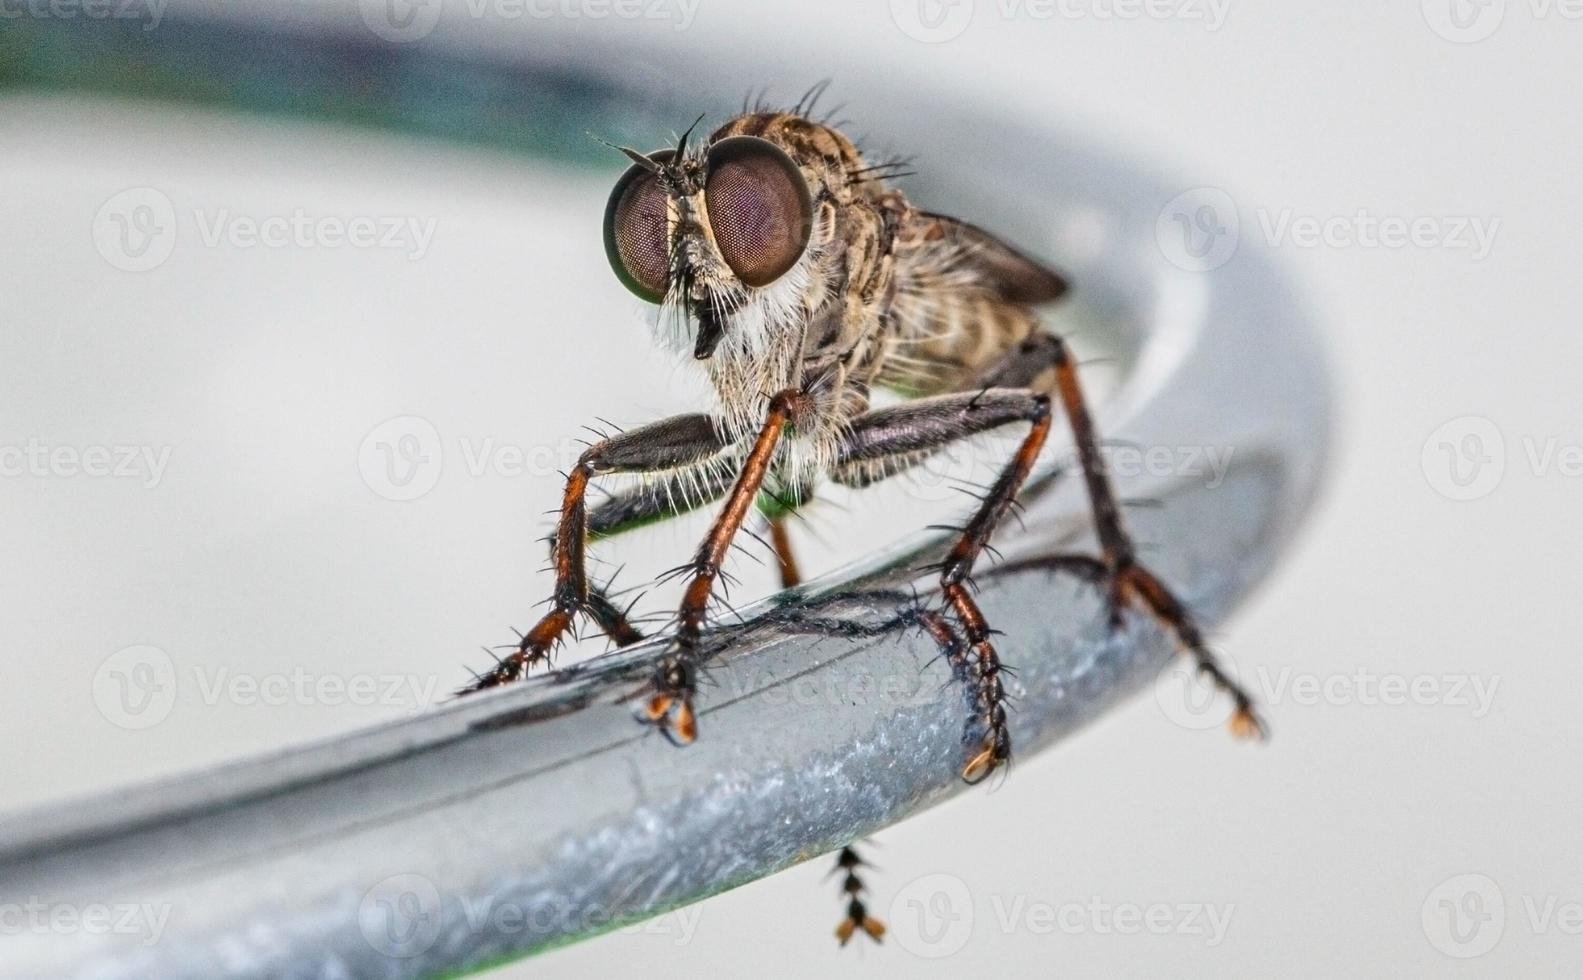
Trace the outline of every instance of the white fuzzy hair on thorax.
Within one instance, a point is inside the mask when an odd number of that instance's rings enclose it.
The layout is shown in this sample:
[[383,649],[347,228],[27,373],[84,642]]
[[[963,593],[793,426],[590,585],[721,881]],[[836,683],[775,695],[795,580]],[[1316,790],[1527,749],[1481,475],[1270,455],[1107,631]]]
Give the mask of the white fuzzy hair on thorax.
[[[709,380],[725,432],[734,440],[751,439],[761,428],[769,399],[779,392],[799,385],[804,341],[811,313],[806,304],[811,282],[824,275],[823,242],[811,241],[802,258],[785,274],[766,288],[752,288],[738,285],[730,297],[709,292],[716,316],[723,327],[722,338],[710,359],[700,363]],[[698,323],[685,315],[682,298],[674,287],[659,307],[650,307],[649,321],[657,343],[684,361],[692,362]]]

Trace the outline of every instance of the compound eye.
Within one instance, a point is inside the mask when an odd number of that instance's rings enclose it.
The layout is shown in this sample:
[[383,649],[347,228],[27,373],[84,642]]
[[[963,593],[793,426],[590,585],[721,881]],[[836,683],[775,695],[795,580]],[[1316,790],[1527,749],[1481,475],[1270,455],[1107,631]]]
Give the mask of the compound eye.
[[[615,273],[627,288],[644,300],[655,303],[662,302],[668,287],[670,261],[667,217],[668,195],[657,176],[645,168],[635,164],[619,179],[608,201],[604,219],[604,238],[608,258]],[[673,151],[664,150],[648,155],[662,164],[674,155]]]
[[715,241],[723,259],[741,281],[754,288],[772,284],[794,266],[806,251],[811,232],[813,208],[809,189],[797,165],[776,145],[759,137],[737,136],[718,141],[708,149],[705,197]]

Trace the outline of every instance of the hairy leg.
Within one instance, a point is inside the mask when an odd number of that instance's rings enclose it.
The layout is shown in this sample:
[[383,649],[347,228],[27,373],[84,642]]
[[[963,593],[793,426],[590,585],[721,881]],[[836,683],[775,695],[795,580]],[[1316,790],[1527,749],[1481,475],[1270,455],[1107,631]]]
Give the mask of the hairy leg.
[[684,568],[690,576],[677,615],[677,629],[673,651],[660,665],[641,716],[679,744],[690,744],[698,733],[692,705],[699,659],[698,643],[706,622],[708,606],[733,540],[764,485],[783,431],[791,417],[804,407],[806,396],[790,389],[773,396],[757,438],[741,464],[739,474],[725,504],[691,562]]
[[730,489],[736,477],[735,467],[706,464],[684,467],[645,484],[612,494],[588,508],[587,537],[589,543],[598,543],[657,522],[691,512],[721,499]]
[[[1049,397],[1029,390],[996,388],[978,392],[943,395],[869,413],[854,421],[831,474],[837,482],[862,486],[906,468],[951,443],[1017,422],[1031,423],[1027,434],[941,565],[940,585],[944,599],[961,627],[965,661],[963,670],[973,692],[974,710],[967,735],[974,748],[960,775],[966,782],[979,782],[1010,757],[1011,746],[1001,674],[1004,669],[992,640],[993,633],[968,588],[974,564],[1030,474],[1049,432],[1051,412]],[[945,648],[938,621],[924,620],[924,625]]]
[[1194,659],[1197,669],[1234,700],[1235,712],[1229,726],[1236,737],[1264,738],[1267,730],[1257,713],[1251,696],[1229,676],[1209,647],[1189,610],[1153,572],[1138,561],[1135,545],[1126,528],[1100,449],[1099,438],[1084,396],[1076,364],[1064,342],[1054,334],[1038,333],[1024,342],[990,373],[986,380],[993,384],[1015,383],[1032,385],[1052,375],[1050,384],[1059,399],[1075,443],[1108,576],[1108,583],[1113,627],[1120,627],[1123,607],[1132,602],[1141,607],[1177,638],[1178,645]]
[[838,852],[834,873],[842,875],[842,891],[847,899],[846,917],[834,930],[840,945],[844,947],[859,929],[877,943],[881,942],[885,931],[885,926],[881,921],[869,915],[860,895],[866,890],[858,869],[868,864],[858,854],[855,845],[848,845]]
[[[989,638],[992,633],[966,587],[974,563],[1026,479],[1049,431],[1049,396],[1037,389],[992,387],[923,399],[865,415],[856,420],[831,475],[838,482],[861,487],[910,468],[949,444],[1022,419],[1034,426],[943,564],[942,592],[962,627],[974,658],[972,679],[976,686],[983,742],[962,773],[966,780],[979,781],[1009,755],[1010,743],[1005,726],[999,662]],[[1207,676],[1232,697],[1236,708],[1231,730],[1239,736],[1263,736],[1265,731],[1248,694],[1230,678],[1209,649],[1189,612],[1153,573],[1139,563],[1130,537],[1126,532],[1070,354],[1062,341],[1051,334],[1038,334],[1020,346],[983,376],[988,385],[1037,385],[1054,389],[1070,421],[1102,549],[1097,577],[1108,586],[1113,626],[1119,626],[1124,605],[1135,601],[1169,630]]]
[[772,472],[768,481],[777,484],[772,488],[767,486],[760,492],[757,505],[766,522],[769,534],[768,544],[775,558],[782,589],[790,589],[802,583],[803,577],[795,558],[790,533],[790,519],[813,498],[813,485],[805,481],[789,483],[781,474]]
[[[612,495],[589,509],[586,530],[588,543],[593,544],[648,525],[687,513],[721,498],[731,487],[732,471],[704,463],[667,474],[653,483]],[[643,633],[629,621],[625,611],[614,604],[599,585],[589,581],[586,611],[617,647],[629,646],[645,638]]]
[[[684,514],[720,500],[731,489],[736,475],[735,468],[705,464],[669,474],[656,481],[612,495],[589,509],[587,532],[589,544],[595,544],[624,533]],[[777,497],[767,505],[761,497],[760,509],[765,512],[771,535],[769,542],[780,570],[782,588],[791,588],[801,582],[787,529],[788,516],[810,496],[804,491],[793,500]],[[590,582],[589,613],[620,648],[645,638],[612,605],[596,584]],[[606,625],[609,616],[615,616],[613,625]]]
[[599,442],[584,452],[568,476],[552,551],[556,582],[549,611],[521,638],[517,650],[479,678],[466,692],[489,688],[522,678],[531,666],[544,661],[581,614],[593,615],[607,631],[625,638],[631,628],[609,600],[591,590],[586,571],[586,547],[588,535],[587,488],[594,477],[607,474],[658,472],[699,465],[726,448],[713,418],[696,414],[679,416],[638,428]]
[[787,519],[783,516],[769,518],[770,541],[777,563],[782,589],[789,589],[801,584],[802,578],[800,570],[795,559],[787,525]]

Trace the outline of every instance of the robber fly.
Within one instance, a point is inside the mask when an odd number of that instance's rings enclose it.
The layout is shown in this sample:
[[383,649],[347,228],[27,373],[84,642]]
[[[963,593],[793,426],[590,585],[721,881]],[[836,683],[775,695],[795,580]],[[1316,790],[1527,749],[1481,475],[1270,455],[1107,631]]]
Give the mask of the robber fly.
[[[813,496],[820,480],[861,488],[907,470],[961,441],[1013,425],[1027,427],[1021,442],[939,566],[939,608],[927,622],[937,641],[965,659],[974,708],[962,779],[977,783],[1008,760],[1012,750],[999,657],[990,625],[968,588],[975,563],[1031,473],[1058,414],[1073,436],[1101,547],[1088,571],[1107,591],[1114,627],[1129,606],[1156,618],[1235,705],[1234,734],[1259,737],[1264,730],[1250,698],[1221,668],[1184,604],[1139,560],[1114,494],[1073,357],[1061,338],[1042,329],[1035,308],[1062,299],[1069,285],[1059,273],[970,223],[919,209],[889,183],[895,164],[868,165],[852,141],[827,122],[813,120],[808,99],[790,111],[747,110],[693,146],[688,129],[674,147],[646,154],[619,147],[631,163],[608,198],[603,233],[611,268],[627,289],[654,306],[661,342],[682,346],[705,372],[719,401],[716,412],[678,416],[617,434],[588,448],[568,476],[552,551],[556,583],[548,611],[470,691],[509,683],[544,661],[584,615],[622,646],[642,635],[585,571],[587,543],[712,501],[725,501],[695,556],[682,570],[686,580],[671,646],[642,697],[640,718],[682,745],[698,737],[694,700],[708,609],[734,538],[755,506],[766,514],[785,584],[797,581],[783,521]],[[877,940],[883,929],[861,906],[856,853],[845,848],[839,864],[851,902],[841,941],[860,929]],[[647,482],[588,507],[590,482],[611,474],[644,474]],[[877,387],[899,392],[906,399],[888,408],[869,407]]]

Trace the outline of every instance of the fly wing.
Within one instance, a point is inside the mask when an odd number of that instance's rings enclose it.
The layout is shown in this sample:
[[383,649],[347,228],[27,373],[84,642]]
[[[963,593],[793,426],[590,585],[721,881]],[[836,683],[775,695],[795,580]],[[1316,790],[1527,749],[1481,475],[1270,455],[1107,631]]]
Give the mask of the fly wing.
[[981,228],[961,220],[927,212],[918,212],[915,217],[917,234],[921,240],[939,247],[938,257],[956,274],[1008,302],[1031,305],[1052,302],[1067,293],[1068,284],[1060,274]]
[[881,384],[915,395],[955,389],[969,382],[1039,327],[1038,317],[1030,307],[1056,300],[1068,290],[1064,277],[978,227],[959,220],[927,212],[907,210],[901,218],[895,242],[895,275],[889,312],[892,336]]

